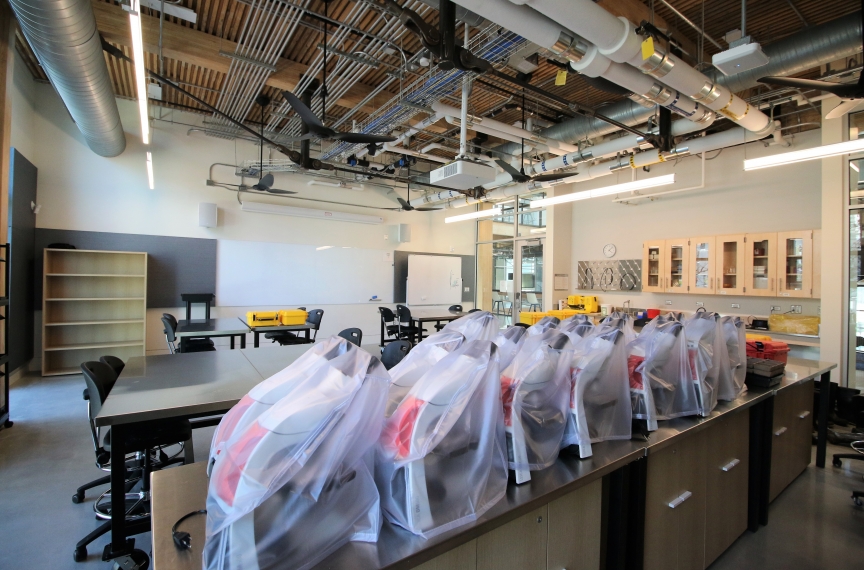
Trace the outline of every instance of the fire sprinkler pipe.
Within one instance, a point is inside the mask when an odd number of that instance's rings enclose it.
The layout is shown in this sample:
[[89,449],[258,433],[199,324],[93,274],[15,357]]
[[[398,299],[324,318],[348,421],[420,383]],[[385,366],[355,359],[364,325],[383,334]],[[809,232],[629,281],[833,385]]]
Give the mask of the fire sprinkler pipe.
[[441,163],[451,162],[445,158],[416,151],[399,146],[394,146],[395,143],[384,143],[384,151],[415,157],[434,162]]

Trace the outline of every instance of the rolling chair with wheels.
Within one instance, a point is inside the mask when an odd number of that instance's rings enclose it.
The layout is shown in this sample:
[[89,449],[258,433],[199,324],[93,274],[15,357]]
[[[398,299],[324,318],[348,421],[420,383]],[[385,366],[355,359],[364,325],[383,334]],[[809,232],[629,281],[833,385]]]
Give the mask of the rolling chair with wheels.
[[396,317],[393,311],[387,307],[378,307],[378,309],[381,319],[382,332],[380,345],[383,349],[386,344],[400,339],[399,334],[399,326],[396,321]]
[[320,327],[324,311],[321,309],[314,309],[308,312],[307,320],[305,324],[309,326],[314,333],[312,337],[308,339],[299,336],[293,332],[289,331],[277,331],[265,333],[264,337],[283,346],[285,345],[308,344],[314,343],[317,337],[317,333]]
[[[464,311],[462,305],[451,305],[448,309],[449,311],[454,312],[460,312]],[[439,331],[443,329],[446,325],[446,324],[437,323],[435,326],[436,331]]]
[[[189,421],[184,419],[167,419],[133,424],[127,428],[125,444],[130,451],[143,454],[143,463],[138,469],[138,477],[127,481],[127,493],[140,479],[141,491],[127,496],[127,502],[131,497],[132,503],[125,513],[130,523],[127,527],[127,536],[150,531],[149,496],[150,474],[154,467],[151,457],[154,449],[191,439],[192,431]],[[116,378],[114,371],[109,365],[102,362],[91,361],[81,364],[89,395],[89,418],[97,459],[97,465],[102,466],[111,459],[110,452],[110,429],[100,434],[94,422]],[[111,521],[108,520],[78,542],[73,553],[73,558],[77,563],[87,558],[87,546],[98,538],[111,531]],[[102,494],[103,498],[111,495],[106,492]]]
[[[204,345],[215,346],[213,340],[207,337],[195,337],[187,339],[187,346],[194,344],[197,345]],[[176,330],[178,325],[178,321],[172,314],[168,313],[163,313],[163,317],[167,318],[171,324],[176,335]]]
[[115,381],[125,367],[125,363],[119,358],[111,355],[108,355],[100,357],[99,361],[110,366],[113,370],[115,374]]
[[[852,454],[833,454],[833,465],[838,468],[842,468],[842,459],[847,459],[851,460],[864,461],[864,440],[851,442],[850,447],[858,453]],[[864,506],[864,491],[853,491],[851,498],[855,504],[860,507]]]
[[381,361],[387,370],[391,369],[402,361],[402,360],[408,353],[411,350],[412,346],[410,342],[405,340],[399,340],[389,343],[384,349],[381,356]]
[[338,333],[337,337],[338,336],[354,344],[359,347],[361,346],[362,336],[363,334],[361,329],[357,328],[348,328]]
[[[163,324],[167,345],[171,354],[176,354],[180,351],[176,344],[177,341],[176,334],[177,321],[169,314],[163,314],[161,319]],[[211,339],[189,339],[186,344],[185,352],[189,353],[194,352],[198,352],[215,351],[216,349]]]

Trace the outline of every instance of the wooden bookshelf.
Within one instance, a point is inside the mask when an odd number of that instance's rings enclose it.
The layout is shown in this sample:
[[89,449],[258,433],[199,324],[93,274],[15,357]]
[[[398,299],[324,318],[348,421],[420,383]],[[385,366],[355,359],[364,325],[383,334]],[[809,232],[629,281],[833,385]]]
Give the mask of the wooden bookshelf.
[[146,327],[147,253],[131,252],[55,249],[44,249],[43,286],[42,376],[80,373],[80,363],[110,354],[125,360],[133,356],[145,355]]

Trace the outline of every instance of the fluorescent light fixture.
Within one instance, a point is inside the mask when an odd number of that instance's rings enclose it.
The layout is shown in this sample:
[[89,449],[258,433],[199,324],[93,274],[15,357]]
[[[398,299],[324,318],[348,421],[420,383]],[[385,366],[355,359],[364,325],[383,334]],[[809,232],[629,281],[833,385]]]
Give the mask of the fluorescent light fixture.
[[151,190],[155,189],[154,179],[152,159],[152,154],[148,150],[147,154],[146,163],[149,188]]
[[667,175],[624,183],[611,186],[553,197],[536,200],[530,202],[530,208],[546,207],[559,204],[631,191],[656,187],[675,183],[675,174]]
[[850,161],[849,164],[851,169],[852,169],[855,171],[860,173],[860,170],[856,163],[856,161]]
[[321,246],[316,248],[316,250],[321,251],[319,250],[324,250],[329,249],[334,247],[335,246],[331,246],[327,245],[329,246]]
[[345,189],[349,190],[358,191],[364,191],[364,184],[354,185],[350,185],[345,182],[331,182],[319,180],[311,180],[307,182],[307,186],[322,186]]
[[142,140],[145,145],[150,143],[149,122],[149,116],[147,106],[147,96],[146,71],[143,46],[143,38],[140,11],[140,0],[131,0],[131,9],[129,12],[132,41],[135,78],[141,124],[141,128]]
[[823,158],[852,153],[864,150],[864,139],[858,139],[845,142],[833,144],[807,149],[747,160],[744,161],[744,170],[746,171]]
[[384,221],[383,217],[315,209],[259,202],[253,202],[247,201],[242,204],[241,210],[245,212],[249,212],[282,215],[298,217],[313,218],[357,223],[382,225]]
[[446,223],[451,223],[468,220],[488,217],[499,216],[503,213],[500,207],[493,207],[492,209],[473,212],[472,213],[446,217],[444,221]]

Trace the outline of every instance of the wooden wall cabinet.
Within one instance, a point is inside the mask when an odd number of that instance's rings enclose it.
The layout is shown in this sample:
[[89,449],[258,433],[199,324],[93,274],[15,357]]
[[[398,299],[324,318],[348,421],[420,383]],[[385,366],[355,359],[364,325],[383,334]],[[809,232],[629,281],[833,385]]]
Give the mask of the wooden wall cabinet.
[[812,445],[812,416],[814,383],[810,381],[778,391],[774,402],[771,471],[769,500],[773,501],[810,464]]
[[813,246],[813,230],[794,232],[782,232],[777,234],[777,264],[778,296],[808,298],[812,296]]
[[42,376],[80,373],[80,364],[110,354],[125,360],[133,356],[145,355],[146,329],[147,253],[131,252],[54,249],[45,249],[43,272]]
[[681,239],[666,240],[665,245],[665,286],[664,291],[670,293],[686,293],[689,289],[690,265],[690,250],[689,241],[686,237]]
[[715,236],[702,236],[704,237],[689,238],[689,261],[688,292],[692,293],[715,294],[715,269],[717,253]]
[[643,256],[642,275],[643,291],[650,292],[665,292],[665,241],[650,241],[643,243]]
[[726,295],[744,295],[745,265],[745,234],[739,234],[731,235],[719,236],[715,237],[715,266],[714,270],[716,285],[716,293]]
[[653,454],[649,451],[646,492],[644,570],[703,570],[705,557],[706,455],[706,431],[701,431]]
[[707,431],[707,473],[705,547],[705,567],[709,566],[716,559],[747,529],[748,521],[749,419],[750,415],[746,410],[725,416],[718,420],[718,424]]
[[776,265],[776,253],[777,233],[763,233],[761,234],[746,234],[745,280],[746,294],[753,296],[776,296],[777,292]]

